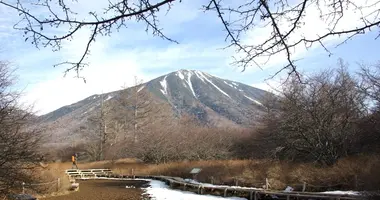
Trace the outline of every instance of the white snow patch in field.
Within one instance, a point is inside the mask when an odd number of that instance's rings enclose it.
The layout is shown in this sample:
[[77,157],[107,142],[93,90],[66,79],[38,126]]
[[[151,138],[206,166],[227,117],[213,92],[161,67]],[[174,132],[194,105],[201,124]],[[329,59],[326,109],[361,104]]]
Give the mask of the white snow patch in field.
[[244,95],[246,98],[250,100],[259,105],[263,105],[263,104],[256,100],[245,95]]
[[222,185],[215,185],[208,183],[204,183],[196,181],[192,179],[184,179],[184,181],[188,183],[197,184],[207,187],[219,188],[223,188],[227,187],[232,188],[247,189],[262,190],[263,190],[263,188],[249,187],[236,186]]
[[195,98],[197,98],[197,97],[194,90],[192,86],[191,79],[192,74],[190,70],[187,74],[187,81],[185,79],[185,82],[187,82],[189,86],[189,87]]
[[139,92],[146,86],[143,86],[141,87],[136,91]]
[[208,195],[201,195],[190,192],[170,189],[164,182],[163,182],[155,180],[151,180],[149,184],[150,185],[149,187],[144,189],[146,192],[143,194],[147,194],[154,200],[191,200],[195,199],[200,200],[223,200],[221,199],[228,200],[246,200],[246,198],[234,197],[230,197],[226,198],[218,196]]
[[178,75],[180,79],[181,78],[183,80],[185,78],[183,74],[180,72],[182,71],[178,71],[177,73],[177,77]]
[[346,195],[360,195],[360,193],[356,191],[326,191],[324,192],[319,192],[322,193],[327,194],[331,194]]
[[203,74],[205,73],[200,73],[200,74],[203,78],[217,89],[222,93],[228,97],[231,98],[230,96],[218,87],[213,83],[204,75]]
[[167,77],[166,75],[162,81],[160,81],[160,83],[163,88],[163,89],[164,90],[160,89],[163,94],[166,95],[167,95],[167,84],[166,77]]

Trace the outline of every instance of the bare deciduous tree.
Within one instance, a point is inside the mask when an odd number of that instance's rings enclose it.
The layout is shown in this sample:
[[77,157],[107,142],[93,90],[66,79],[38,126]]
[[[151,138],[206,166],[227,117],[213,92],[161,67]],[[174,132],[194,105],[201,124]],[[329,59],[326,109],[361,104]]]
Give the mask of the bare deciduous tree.
[[101,96],[99,112],[94,116],[90,116],[87,120],[86,126],[80,127],[80,132],[86,139],[85,148],[92,160],[103,160],[105,152],[110,145],[111,145],[113,141],[112,139],[116,135],[112,132],[110,132],[108,127],[111,122],[110,116],[112,110],[109,104],[105,104],[104,95],[102,94]]
[[38,165],[42,161],[42,157],[39,153],[40,140],[41,138],[38,131],[31,126],[31,120],[33,116],[28,110],[22,109],[19,103],[19,93],[13,91],[12,88],[15,81],[14,77],[8,63],[4,62],[0,62],[0,197],[11,192],[17,192],[21,187],[21,182],[29,182],[33,180],[33,171]]
[[132,87],[123,89],[120,96],[118,96],[117,101],[118,106],[115,107],[115,113],[114,111],[115,120],[118,120],[121,125],[124,129],[124,138],[132,132],[132,137],[134,142],[138,141],[139,134],[143,131],[146,126],[154,121],[155,114],[157,114],[160,110],[160,105],[155,105],[153,97],[150,92],[142,82],[143,81],[135,77],[134,84]]
[[370,111],[368,116],[363,119],[360,125],[362,132],[358,146],[358,150],[366,152],[380,152],[380,63],[373,65],[361,65],[361,69],[359,73],[361,78],[361,82],[359,86],[364,95],[368,97],[367,102]]
[[[284,56],[288,61],[281,71],[287,69],[297,74],[293,49],[302,45],[307,48],[315,44],[319,45],[331,54],[324,42],[328,39],[339,36],[345,36],[344,42],[358,35],[373,31],[380,23],[380,17],[379,0],[365,1],[366,4],[358,6],[359,1],[353,0],[301,0],[296,2],[283,0],[255,0],[230,2],[223,0],[207,0],[204,5],[200,5],[204,11],[212,11],[218,16],[226,32],[227,47],[234,47],[241,54],[234,63],[244,68],[252,65],[261,67],[257,60],[261,58],[268,59],[276,55]],[[104,13],[98,13],[94,11],[81,11],[87,13],[77,13],[72,10],[76,5],[77,1],[49,0],[40,0],[36,2],[31,2],[19,0],[14,1],[0,0],[0,5],[4,6],[17,12],[21,19],[14,27],[24,33],[25,38],[38,48],[43,47],[49,47],[58,52],[62,47],[63,41],[72,39],[78,34],[79,30],[86,29],[90,31],[87,43],[83,48],[83,53],[77,61],[68,61],[59,64],[70,64],[66,72],[74,70],[78,73],[86,65],[85,58],[89,54],[91,46],[99,36],[109,36],[112,32],[123,28],[127,28],[128,22],[134,20],[146,26],[146,31],[151,31],[155,35],[172,42],[177,42],[165,34],[159,25],[159,12],[169,12],[176,3],[181,3],[181,1],[169,0],[152,1],[148,0],[139,0],[132,2],[125,0],[110,1],[104,8]],[[299,32],[305,25],[306,18],[314,9],[319,13],[319,17],[327,26],[320,30],[316,30],[319,34],[311,35],[303,35]],[[258,27],[269,27],[269,32],[256,44],[249,44],[242,42],[246,33]],[[341,26],[344,16],[353,14],[363,21],[357,25],[342,29]],[[42,13],[33,13],[37,9]]]
[[362,64],[361,69],[359,73],[360,76],[362,81],[360,85],[360,87],[363,93],[369,97],[370,104],[371,103],[377,105],[375,106],[380,106],[380,61],[378,64],[372,65],[370,66]]
[[334,163],[340,158],[351,154],[353,148],[360,133],[358,126],[359,122],[364,115],[364,109],[363,104],[365,97],[357,87],[357,82],[347,71],[342,61],[339,68],[335,70],[329,70],[303,79],[305,84],[299,83],[297,78],[293,78],[283,86],[282,98],[280,100],[280,115],[271,115],[271,117],[276,119],[277,123],[266,124],[270,126],[267,131],[270,141],[276,144],[276,149],[278,154],[289,159],[307,160],[329,165]]

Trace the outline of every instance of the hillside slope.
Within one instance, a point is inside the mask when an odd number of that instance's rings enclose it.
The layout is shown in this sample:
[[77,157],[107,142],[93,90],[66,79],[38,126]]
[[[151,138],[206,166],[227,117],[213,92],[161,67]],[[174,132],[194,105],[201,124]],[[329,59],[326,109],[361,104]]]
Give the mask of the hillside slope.
[[[70,105],[64,106],[54,111],[39,117],[39,124],[49,127],[49,137],[50,142],[65,143],[70,143],[73,137],[84,123],[91,117],[100,112],[102,102],[114,107],[118,104],[123,92],[131,93],[136,92],[148,92],[156,104],[169,104],[175,116],[186,114],[194,115],[201,122],[210,126],[245,126],[252,125],[257,117],[263,112],[262,102],[268,92],[237,82],[216,77],[204,72],[192,70],[180,70],[159,77],[143,84],[133,87],[100,95],[97,94]],[[117,110],[123,109],[119,107]]]

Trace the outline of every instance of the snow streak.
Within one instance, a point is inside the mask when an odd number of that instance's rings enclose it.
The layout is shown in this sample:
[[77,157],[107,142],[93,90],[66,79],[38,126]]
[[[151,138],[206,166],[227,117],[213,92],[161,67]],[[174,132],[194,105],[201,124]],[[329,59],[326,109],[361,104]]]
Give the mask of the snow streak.
[[146,86],[143,86],[141,87],[136,91],[139,92]]
[[195,72],[196,76],[200,79],[201,79],[201,82],[202,80],[205,84],[205,81],[202,76],[201,73],[202,72],[196,71]]
[[228,97],[231,98],[230,96],[218,87],[213,83],[204,75],[203,75],[202,71],[200,74],[203,78],[217,89],[222,93]]
[[180,79],[181,78],[183,80],[185,78],[183,74],[180,72],[182,71],[178,71],[177,73],[177,77],[178,75]]
[[191,81],[192,72],[190,71],[188,71],[187,76],[187,82],[186,80],[184,81],[188,83],[189,87],[193,94],[196,99],[197,97],[194,90],[193,89]]
[[259,105],[261,105],[263,104],[258,101],[245,95],[244,95],[246,98],[250,100]]
[[160,81],[160,83],[163,88],[163,91],[161,88],[160,91],[165,95],[167,95],[167,81],[166,80],[167,76],[166,75],[162,81]]

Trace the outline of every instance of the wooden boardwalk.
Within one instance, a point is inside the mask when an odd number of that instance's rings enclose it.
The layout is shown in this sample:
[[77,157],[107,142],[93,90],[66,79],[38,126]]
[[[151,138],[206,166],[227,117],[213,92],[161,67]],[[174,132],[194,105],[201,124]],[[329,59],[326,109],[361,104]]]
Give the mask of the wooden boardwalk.
[[[95,175],[86,177],[86,179],[114,179],[119,180],[142,179],[149,179],[163,181],[173,189],[177,189],[194,192],[200,194],[209,194],[226,197],[234,196],[238,197],[242,197],[246,198],[250,200],[271,199],[282,199],[287,200],[294,199],[301,200],[305,199],[310,200],[324,199],[349,200],[365,199],[365,197],[360,195],[336,194],[332,194],[312,192],[294,192],[296,191],[288,192],[271,190],[267,190],[259,188],[238,187],[230,186],[222,186],[206,184],[189,183],[179,177],[159,176],[149,176],[127,175],[122,175],[114,174],[109,170],[107,169],[103,172],[99,172]],[[79,174],[74,178],[81,179],[84,177]],[[92,170],[81,170],[86,173]]]

